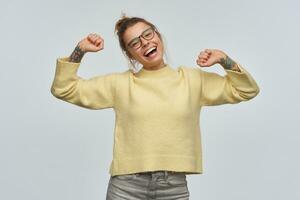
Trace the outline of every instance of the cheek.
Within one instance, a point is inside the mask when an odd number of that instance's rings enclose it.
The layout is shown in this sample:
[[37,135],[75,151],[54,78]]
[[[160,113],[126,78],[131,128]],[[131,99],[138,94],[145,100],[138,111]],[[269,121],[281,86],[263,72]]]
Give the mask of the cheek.
[[134,52],[129,50],[127,51],[129,58],[133,59],[136,59],[137,57],[137,52]]
[[131,52],[131,55],[132,59],[139,61],[141,61],[143,59],[143,55],[141,51],[136,51],[138,52]]
[[157,44],[158,44],[161,51],[164,51],[164,47],[162,42],[158,37]]
[[164,51],[164,47],[162,43],[161,42],[160,47],[161,51],[163,52]]
[[162,43],[160,43],[159,46],[159,50],[162,55],[164,52],[164,47]]

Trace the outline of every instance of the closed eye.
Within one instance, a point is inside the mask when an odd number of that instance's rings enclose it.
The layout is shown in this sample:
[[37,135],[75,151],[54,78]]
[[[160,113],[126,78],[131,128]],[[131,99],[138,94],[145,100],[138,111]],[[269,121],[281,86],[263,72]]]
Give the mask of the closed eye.
[[132,47],[137,46],[139,43],[139,38],[136,38],[132,40],[128,45]]

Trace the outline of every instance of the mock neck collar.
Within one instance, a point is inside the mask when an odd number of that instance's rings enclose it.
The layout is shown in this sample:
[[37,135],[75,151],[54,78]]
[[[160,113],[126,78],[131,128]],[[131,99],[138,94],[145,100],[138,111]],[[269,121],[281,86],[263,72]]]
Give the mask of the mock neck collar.
[[153,70],[148,70],[144,68],[141,68],[135,75],[138,77],[161,77],[170,75],[176,71],[167,64],[165,66],[159,69]]

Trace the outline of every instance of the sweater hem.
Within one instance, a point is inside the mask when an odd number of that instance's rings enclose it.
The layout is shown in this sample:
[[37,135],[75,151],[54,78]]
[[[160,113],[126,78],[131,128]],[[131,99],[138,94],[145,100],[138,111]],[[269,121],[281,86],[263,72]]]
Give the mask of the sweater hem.
[[197,157],[193,156],[168,155],[167,155],[161,155],[157,156],[148,156],[129,158],[125,158],[113,159],[111,163],[109,172],[111,176],[136,173],[154,171],[164,171],[183,172],[188,175],[189,174],[202,174],[202,160],[200,156]]

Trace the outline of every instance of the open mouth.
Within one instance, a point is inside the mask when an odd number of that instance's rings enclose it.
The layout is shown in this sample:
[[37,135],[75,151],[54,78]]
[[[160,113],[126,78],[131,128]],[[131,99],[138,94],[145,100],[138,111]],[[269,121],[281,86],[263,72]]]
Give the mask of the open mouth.
[[151,47],[151,48],[147,50],[144,54],[145,57],[151,57],[151,55],[155,54],[156,50],[157,52],[157,47]]

